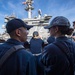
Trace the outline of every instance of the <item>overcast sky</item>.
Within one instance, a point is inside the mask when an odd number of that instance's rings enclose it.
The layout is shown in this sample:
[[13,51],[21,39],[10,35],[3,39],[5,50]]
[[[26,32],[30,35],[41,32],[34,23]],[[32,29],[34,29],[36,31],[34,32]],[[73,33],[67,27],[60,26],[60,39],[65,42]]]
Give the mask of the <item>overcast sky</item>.
[[[72,26],[72,22],[75,21],[75,0],[34,0],[33,8],[34,6],[35,8],[32,12],[32,17],[39,15],[38,14],[38,9],[41,9],[42,13],[42,15],[43,17],[45,13],[46,14],[52,16],[52,20],[55,16],[64,16],[68,18]],[[27,12],[23,9],[25,9],[25,5],[22,5],[22,2],[26,1],[24,0],[0,0],[0,33],[3,33],[4,29],[2,29],[2,25],[5,25],[4,20],[4,18],[7,14],[9,16],[13,13],[14,13],[16,17],[23,19],[23,18],[27,18]]]

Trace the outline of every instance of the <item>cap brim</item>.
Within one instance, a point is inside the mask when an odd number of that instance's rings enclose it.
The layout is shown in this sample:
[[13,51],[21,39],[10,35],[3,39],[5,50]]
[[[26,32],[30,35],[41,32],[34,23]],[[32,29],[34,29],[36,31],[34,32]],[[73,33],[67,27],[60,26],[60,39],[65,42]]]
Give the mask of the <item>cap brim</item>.
[[28,25],[26,26],[27,30],[28,30],[33,27],[32,25]]
[[46,29],[50,29],[52,27],[49,25],[44,27]]

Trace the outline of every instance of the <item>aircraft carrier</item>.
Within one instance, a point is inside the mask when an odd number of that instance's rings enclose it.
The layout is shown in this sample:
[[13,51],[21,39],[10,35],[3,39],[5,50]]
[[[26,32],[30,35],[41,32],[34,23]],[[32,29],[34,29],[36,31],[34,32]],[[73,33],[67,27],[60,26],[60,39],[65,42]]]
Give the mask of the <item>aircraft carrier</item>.
[[[47,38],[49,36],[48,30],[47,29],[44,29],[44,26],[47,26],[49,24],[49,22],[52,16],[49,16],[50,15],[44,14],[44,16],[42,16],[42,12],[41,12],[41,9],[38,9],[37,13],[38,12],[38,16],[36,17],[35,15],[34,18],[32,18],[32,14],[33,14],[32,10],[34,10],[33,3],[35,2],[33,0],[26,0],[25,2],[22,3],[23,5],[25,5],[25,11],[27,11],[28,14],[28,17],[27,18],[22,19],[25,23],[29,25],[33,25],[33,27],[29,30],[29,34],[28,34],[28,42],[32,36],[32,35],[34,31],[38,31],[41,38],[43,39],[45,42]],[[17,17],[13,13],[12,15],[8,16],[5,17],[5,23],[7,23],[10,20]],[[9,35],[6,33],[6,29],[5,32],[3,33],[1,38],[7,40],[9,38],[10,38]],[[3,26],[4,27],[4,26]],[[5,28],[4,28],[5,29]]]

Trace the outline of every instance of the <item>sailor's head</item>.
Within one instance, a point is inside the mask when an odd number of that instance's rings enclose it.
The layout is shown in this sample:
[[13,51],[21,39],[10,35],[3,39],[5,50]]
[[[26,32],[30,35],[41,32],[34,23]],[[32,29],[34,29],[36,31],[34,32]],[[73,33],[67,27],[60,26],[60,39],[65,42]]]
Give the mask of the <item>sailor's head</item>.
[[[14,35],[18,37],[21,41],[25,38],[26,41],[27,37],[27,33],[28,34],[27,30],[28,30],[32,27],[34,26],[30,26],[25,23],[20,19],[14,18],[16,19],[13,19],[9,21],[8,22],[6,25],[6,30],[8,34],[12,37],[14,37]],[[21,39],[21,37],[22,37],[22,38]]]
[[8,22],[6,25],[7,34],[8,33],[10,33],[15,30],[21,27],[23,27],[27,29],[28,30],[32,27],[34,26],[30,26],[25,23],[20,19],[14,18],[16,19],[13,19],[9,21]]
[[33,37],[35,37],[39,36],[39,35],[38,31],[34,31],[33,33]]
[[50,32],[52,36],[57,36],[55,35],[59,33],[59,32],[63,35],[68,34],[66,35],[70,35],[72,33],[73,29],[69,27],[71,26],[69,21],[66,17],[60,16],[58,16],[56,17],[51,21],[49,25],[45,27],[45,29],[49,29]]
[[68,19],[62,16],[58,16],[56,17],[51,21],[49,25],[44,28],[49,29],[52,27],[57,26],[65,26],[70,27],[70,23]]

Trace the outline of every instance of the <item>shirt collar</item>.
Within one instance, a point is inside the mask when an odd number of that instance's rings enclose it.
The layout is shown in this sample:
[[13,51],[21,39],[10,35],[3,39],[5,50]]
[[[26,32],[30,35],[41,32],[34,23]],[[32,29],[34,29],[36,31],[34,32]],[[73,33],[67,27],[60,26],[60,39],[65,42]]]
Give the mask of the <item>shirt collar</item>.
[[10,39],[7,40],[6,43],[18,45],[23,45],[23,42],[21,42],[15,39],[10,38]]
[[58,37],[57,36],[56,41],[66,41],[68,38],[65,36],[60,36],[62,37]]

